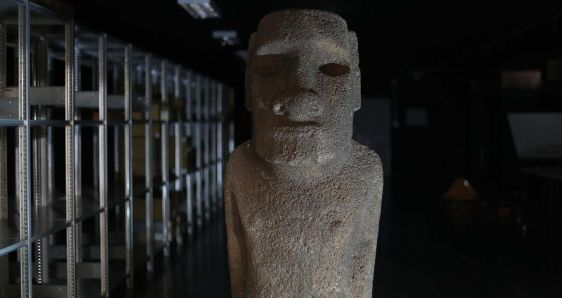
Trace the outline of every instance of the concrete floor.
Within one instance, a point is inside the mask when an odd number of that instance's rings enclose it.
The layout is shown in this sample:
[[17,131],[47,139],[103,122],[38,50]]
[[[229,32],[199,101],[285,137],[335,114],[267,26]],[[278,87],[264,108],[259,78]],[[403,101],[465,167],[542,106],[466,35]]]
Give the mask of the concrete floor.
[[228,272],[227,268],[226,241],[224,226],[224,222],[216,222],[209,226],[197,236],[188,244],[188,248],[184,250],[174,249],[170,258],[160,257],[164,265],[156,269],[154,275],[144,277],[145,284],[135,286],[135,293],[129,296],[150,298],[155,297],[161,298],[174,297],[230,297]]
[[[385,298],[438,298],[442,297],[469,298],[514,298],[561,297],[562,289],[560,270],[551,270],[543,266],[550,260],[540,260],[541,253],[533,256],[518,237],[509,227],[500,229],[486,225],[469,227],[464,229],[439,228],[440,222],[434,223],[435,213],[427,203],[417,204],[407,200],[404,193],[391,200],[388,191],[383,208],[375,274],[374,296]],[[225,242],[224,222],[217,222],[208,228],[183,251],[178,251],[150,278],[134,293],[133,297],[230,297]],[[417,202],[431,202],[428,198]]]

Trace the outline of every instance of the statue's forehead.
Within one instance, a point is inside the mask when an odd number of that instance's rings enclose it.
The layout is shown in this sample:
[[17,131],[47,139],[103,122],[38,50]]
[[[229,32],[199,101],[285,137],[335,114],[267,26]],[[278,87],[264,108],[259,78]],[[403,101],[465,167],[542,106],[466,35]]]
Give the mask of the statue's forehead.
[[254,38],[254,48],[258,48],[262,46],[282,42],[296,43],[303,41],[320,40],[331,43],[338,47],[347,49],[349,40],[347,25],[345,21],[340,17],[334,14],[322,11],[308,10],[285,10],[272,13],[264,17],[260,22]]
[[318,39],[296,40],[273,40],[255,46],[251,55],[281,54],[279,53],[295,53],[295,49],[301,49],[301,54],[303,51],[309,55],[317,55],[320,53],[323,55],[329,54],[333,57],[334,56],[345,58],[349,58],[351,55],[348,47],[334,40],[322,38],[316,38]]

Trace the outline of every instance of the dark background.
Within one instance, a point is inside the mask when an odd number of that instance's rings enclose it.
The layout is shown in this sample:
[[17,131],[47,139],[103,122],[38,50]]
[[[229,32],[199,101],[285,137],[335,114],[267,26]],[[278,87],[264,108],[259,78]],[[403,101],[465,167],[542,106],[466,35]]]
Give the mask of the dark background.
[[[562,108],[562,78],[558,61],[562,61],[562,6],[553,1],[518,2],[512,1],[414,1],[408,0],[358,1],[340,0],[309,1],[297,0],[275,1],[216,1],[223,17],[215,20],[194,20],[173,0],[141,1],[74,0],[76,20],[228,83],[236,89],[235,117],[237,143],[250,138],[250,119],[243,103],[244,61],[234,55],[237,50],[244,49],[260,18],[269,12],[285,8],[318,8],[338,13],[347,20],[350,29],[356,31],[359,39],[364,102],[361,117],[356,123],[356,131],[363,142],[371,143],[388,162],[375,283],[375,294],[379,297],[560,297],[562,274],[560,258],[559,184],[529,177],[520,170],[529,166],[560,166],[559,160],[524,161],[517,158],[506,116],[508,112],[560,112]],[[444,199],[443,194],[458,176],[464,178],[480,193],[479,199],[465,202]],[[507,71],[530,71],[541,74],[541,85],[531,88],[509,85],[502,77]],[[240,44],[224,47],[211,38],[211,30],[230,29],[238,31]],[[407,113],[413,109],[424,112],[427,120],[422,126],[408,125]],[[388,107],[381,117],[380,100]],[[378,142],[374,139],[382,136],[388,141]]]

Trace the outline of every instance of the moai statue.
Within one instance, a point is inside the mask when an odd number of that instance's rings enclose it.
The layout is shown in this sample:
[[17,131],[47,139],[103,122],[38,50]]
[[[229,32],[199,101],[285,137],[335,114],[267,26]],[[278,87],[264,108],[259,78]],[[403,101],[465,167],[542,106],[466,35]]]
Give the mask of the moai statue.
[[285,10],[268,14],[259,23],[257,32],[251,36],[246,77],[246,104],[253,117],[252,139],[238,147],[231,157],[227,168],[225,188],[229,262],[233,297],[371,297],[383,180],[381,161],[374,152],[352,140],[353,113],[360,108],[360,74],[356,34],[348,30],[345,20],[333,13],[311,10]]

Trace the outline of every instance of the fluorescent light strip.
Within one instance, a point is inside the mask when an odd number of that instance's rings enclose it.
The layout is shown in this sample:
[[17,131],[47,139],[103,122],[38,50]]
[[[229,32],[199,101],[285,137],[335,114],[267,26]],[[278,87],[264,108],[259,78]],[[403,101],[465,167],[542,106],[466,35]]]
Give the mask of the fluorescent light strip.
[[214,5],[208,0],[178,0],[178,4],[180,4],[193,18],[198,19],[218,18],[220,15]]

